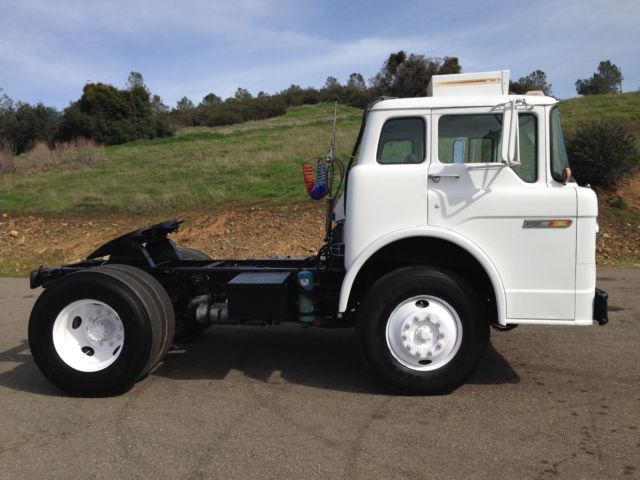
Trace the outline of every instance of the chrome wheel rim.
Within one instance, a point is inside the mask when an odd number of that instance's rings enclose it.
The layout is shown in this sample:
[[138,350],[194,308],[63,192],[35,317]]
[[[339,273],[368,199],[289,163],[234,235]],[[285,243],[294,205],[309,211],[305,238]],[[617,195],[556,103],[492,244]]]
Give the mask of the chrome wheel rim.
[[429,371],[438,369],[449,363],[455,356],[460,348],[462,337],[462,324],[456,311],[450,304],[440,298],[427,295],[421,295],[404,300],[393,311],[389,317],[386,327],[386,341],[390,352],[397,361],[407,368],[418,371]]
[[82,372],[95,372],[103,370],[110,366],[120,355],[123,349],[125,332],[123,323],[115,310],[104,302],[92,299],[82,299],[71,303],[62,309],[54,321],[52,334],[54,347],[61,360],[72,368]]

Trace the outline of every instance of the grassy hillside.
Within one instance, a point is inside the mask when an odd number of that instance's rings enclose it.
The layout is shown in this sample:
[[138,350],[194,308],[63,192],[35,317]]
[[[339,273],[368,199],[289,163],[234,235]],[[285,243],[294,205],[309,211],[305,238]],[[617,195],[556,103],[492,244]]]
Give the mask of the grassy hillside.
[[[294,108],[282,117],[226,127],[182,129],[175,137],[135,142],[105,148],[106,158],[90,165],[71,169],[64,165],[39,173],[4,174],[0,179],[0,213],[58,214],[69,212],[153,212],[195,208],[200,209],[240,202],[267,200],[282,202],[299,201],[305,198],[301,175],[301,162],[311,156],[324,154],[331,138],[333,105],[325,104]],[[347,157],[357,134],[361,116],[361,110],[340,106],[338,118],[337,146],[339,155]],[[28,157],[17,160],[28,162]]]
[[[324,153],[331,135],[332,105],[294,107],[283,117],[220,128],[194,128],[181,130],[175,137],[109,147],[97,153],[90,164],[58,162],[39,168],[35,153],[18,159],[23,165],[21,174],[0,174],[0,275],[25,275],[37,265],[54,265],[78,260],[104,242],[122,233],[175,215],[188,221],[176,238],[182,244],[201,249],[221,258],[241,258],[254,255],[285,254],[306,255],[317,250],[323,239],[323,204],[307,200],[300,173],[300,163],[310,156]],[[640,180],[631,179],[614,190],[599,192],[601,234],[598,244],[598,262],[602,265],[640,264]],[[565,130],[570,130],[582,121],[601,117],[624,122],[640,137],[640,93],[565,100],[560,105]],[[337,143],[339,153],[346,159],[357,133],[362,111],[342,106],[339,111]]]
[[[305,200],[300,173],[300,163],[310,156],[324,154],[331,135],[332,104],[292,108],[285,116],[226,127],[182,129],[175,137],[135,142],[106,148],[104,158],[86,166],[71,168],[63,164],[42,171],[0,175],[0,213],[19,214],[49,214],[115,212],[138,213],[168,212],[178,210],[202,209],[246,202],[269,201],[281,204]],[[561,102],[562,121],[569,131],[582,121],[600,118],[623,121],[632,127],[640,137],[640,93],[570,99]],[[339,107],[337,142],[339,153],[346,158],[353,143],[360,123],[361,111],[351,107]],[[27,157],[17,160],[28,162]]]
[[626,124],[635,131],[637,137],[640,137],[640,92],[634,92],[632,93],[602,95],[587,97],[578,97],[562,101],[560,105],[563,127],[569,131],[582,122],[596,120],[611,120],[621,122]]

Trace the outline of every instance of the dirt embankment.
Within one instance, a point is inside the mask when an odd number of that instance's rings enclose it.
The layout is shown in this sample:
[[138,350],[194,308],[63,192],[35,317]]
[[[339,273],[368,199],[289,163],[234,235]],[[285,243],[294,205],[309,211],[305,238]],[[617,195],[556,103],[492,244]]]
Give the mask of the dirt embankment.
[[609,191],[598,191],[600,235],[597,247],[598,264],[605,266],[628,265],[640,266],[640,175]]
[[[179,232],[172,237],[178,245],[201,249],[215,258],[241,258],[272,255],[285,256],[301,256],[314,254],[322,244],[324,235],[324,203],[309,203],[275,206],[264,204],[234,207],[212,211],[180,212],[173,217],[186,220]],[[28,216],[13,216],[0,213],[0,276],[22,276],[40,265],[56,265],[80,260],[106,241],[127,232],[169,218],[173,216],[108,214],[48,217]],[[599,192],[601,232],[597,249],[598,265],[640,265],[640,180],[630,182],[614,191]]]
[[[261,205],[231,208],[217,211],[181,213],[173,216],[185,220],[179,232],[170,237],[179,245],[201,249],[215,258],[242,258],[254,256],[278,255],[304,256],[314,254],[323,243],[324,231],[324,204],[306,203],[286,206],[273,206]],[[40,265],[53,265],[80,260],[106,241],[132,230],[172,217],[164,216],[114,214],[95,216],[90,215],[50,217],[26,216],[11,216],[4,214],[0,216],[0,276],[22,276]]]

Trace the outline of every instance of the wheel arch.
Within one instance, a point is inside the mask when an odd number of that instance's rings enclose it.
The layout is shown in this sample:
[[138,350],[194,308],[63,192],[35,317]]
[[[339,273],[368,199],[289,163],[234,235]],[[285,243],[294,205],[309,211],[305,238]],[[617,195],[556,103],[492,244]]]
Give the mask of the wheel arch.
[[396,231],[381,238],[371,244],[358,255],[348,268],[341,287],[339,303],[339,312],[344,312],[354,307],[356,302],[371,284],[383,274],[406,265],[423,263],[461,272],[470,277],[471,283],[485,292],[493,303],[493,321],[501,325],[506,325],[506,300],[503,283],[496,268],[484,251],[466,237],[446,229],[430,227],[421,227]]

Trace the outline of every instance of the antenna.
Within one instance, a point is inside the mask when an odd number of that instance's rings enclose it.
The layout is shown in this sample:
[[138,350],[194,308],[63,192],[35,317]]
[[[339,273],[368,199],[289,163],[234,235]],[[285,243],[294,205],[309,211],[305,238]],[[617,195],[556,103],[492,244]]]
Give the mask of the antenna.
[[336,136],[337,114],[337,110],[338,102],[334,101],[333,123],[333,127],[331,143],[328,149],[327,156],[329,170],[328,185],[328,190],[330,193],[330,197],[332,196],[331,191],[332,193],[333,168],[333,164],[335,157],[334,155],[336,143]]
[[335,160],[334,153],[336,142],[337,110],[338,104],[336,99],[334,102],[333,123],[333,127],[331,143],[327,153],[328,167],[328,178],[327,182],[329,194],[327,201],[326,223],[325,228],[325,241],[330,241],[331,235],[333,216],[333,212],[335,204],[335,198],[333,188],[334,162]]
[[337,108],[338,102],[334,101],[333,125],[332,142],[331,140],[330,154],[333,158],[333,153],[335,148],[336,140],[336,134],[337,112]]

